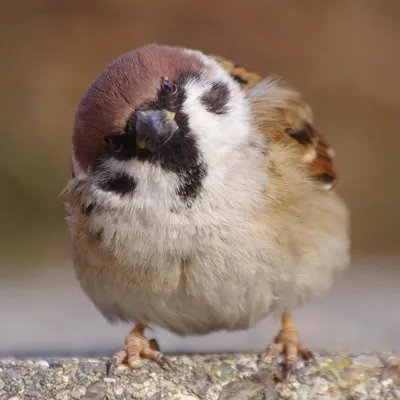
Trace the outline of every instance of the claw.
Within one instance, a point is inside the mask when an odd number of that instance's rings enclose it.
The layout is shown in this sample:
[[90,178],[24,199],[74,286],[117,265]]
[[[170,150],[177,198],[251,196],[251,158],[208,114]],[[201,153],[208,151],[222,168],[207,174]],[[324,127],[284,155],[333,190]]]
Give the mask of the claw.
[[278,343],[274,343],[268,346],[261,357],[261,361],[262,360],[266,357],[272,357],[278,355],[282,353],[284,349],[284,344],[280,342],[276,342]]
[[113,357],[112,361],[109,361],[107,367],[106,372],[108,377],[112,375],[117,365],[115,357]]
[[270,357],[271,355],[271,351],[270,347],[272,346],[268,346],[262,355],[261,354],[260,361],[264,360],[265,357]]
[[158,344],[155,339],[147,340],[144,335],[145,325],[138,324],[126,338],[125,342],[126,344],[124,349],[116,353],[107,368],[107,375],[109,376],[113,373],[114,369],[124,362],[128,363],[130,367],[134,369],[138,368],[142,365],[141,358],[144,358],[152,360],[156,362],[162,367],[168,366],[171,370],[175,370],[169,359],[160,352]]
[[107,377],[110,377],[112,374],[115,368],[115,366],[113,362],[114,361],[108,360],[106,364],[106,373]]
[[295,366],[295,362],[285,362],[283,365],[283,367],[282,372],[276,372],[273,374],[276,380],[276,381],[287,384],[288,383],[289,383],[290,378]]
[[291,361],[288,361],[284,363],[283,371],[282,376],[282,380],[284,383],[288,383],[292,373],[295,366],[295,360]]
[[318,363],[314,354],[309,350],[305,348],[301,347],[299,347],[298,350],[298,354],[302,356],[303,359],[307,361],[311,361],[313,364],[317,366],[318,364]]
[[165,366],[169,366],[172,370],[174,369],[171,363],[168,358],[164,356],[161,352],[153,350],[149,348],[142,350],[140,355],[145,358],[153,360],[158,363],[161,367],[165,368]]
[[175,371],[175,368],[174,367],[168,358],[163,355],[162,354],[161,358],[163,365],[167,365],[172,371]]
[[281,382],[288,383],[296,364],[297,357],[300,356],[305,360],[311,360],[316,365],[318,365],[315,356],[310,350],[306,349],[300,345],[300,340],[298,332],[288,312],[282,314],[282,327],[278,334],[274,339],[274,343],[267,347],[260,360],[262,360],[267,356],[273,357],[282,354],[284,357],[283,368],[281,373],[274,374],[277,380]]
[[113,361],[109,362],[107,370],[107,376],[110,376],[113,372],[115,368],[122,364],[122,363],[128,356],[128,354],[126,350],[121,350],[114,355],[112,360]]

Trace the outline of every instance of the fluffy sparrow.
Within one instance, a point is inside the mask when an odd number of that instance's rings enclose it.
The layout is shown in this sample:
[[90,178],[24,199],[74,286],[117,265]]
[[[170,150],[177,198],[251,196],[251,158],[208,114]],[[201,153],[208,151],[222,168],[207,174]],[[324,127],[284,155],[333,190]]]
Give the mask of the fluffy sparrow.
[[137,325],[127,337],[125,348],[114,356],[112,368],[124,361],[137,368],[144,357],[165,365],[170,362],[143,334],[147,325],[154,324],[181,335],[205,334],[213,331],[246,329],[274,312],[282,314],[282,328],[265,354],[273,355],[283,353],[285,357],[283,377],[288,379],[298,354],[310,359],[312,353],[302,347],[290,313],[293,308],[329,289],[336,273],[346,267],[349,261],[348,209],[332,188],[336,179],[332,150],[314,127],[310,108],[292,88],[276,79],[264,79],[226,60],[189,49],[154,45],[148,45],[121,56],[107,67],[89,88],[78,106],[72,137],[72,177],[64,192],[72,243],[73,261],[77,277],[83,289],[108,320],[132,321]]

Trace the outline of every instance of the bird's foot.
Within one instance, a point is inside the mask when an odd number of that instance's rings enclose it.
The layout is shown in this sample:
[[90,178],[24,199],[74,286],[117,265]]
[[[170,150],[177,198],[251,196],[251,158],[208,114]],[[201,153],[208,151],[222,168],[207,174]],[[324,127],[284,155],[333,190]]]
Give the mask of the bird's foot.
[[131,368],[136,369],[141,367],[142,363],[142,358],[153,360],[163,367],[167,366],[173,369],[171,362],[159,350],[158,343],[154,340],[147,340],[144,334],[145,325],[138,324],[128,335],[125,340],[125,345],[124,349],[115,353],[109,366],[107,374],[111,375],[114,369],[124,362],[127,362]]
[[279,381],[287,383],[295,366],[296,366],[297,357],[300,356],[305,360],[316,362],[315,357],[311,351],[301,346],[299,333],[293,322],[291,317],[288,313],[284,313],[282,317],[282,327],[281,329],[274,339],[274,343],[268,346],[261,358],[262,359],[267,356],[274,357],[282,354],[284,357],[282,373],[276,374],[276,377]]

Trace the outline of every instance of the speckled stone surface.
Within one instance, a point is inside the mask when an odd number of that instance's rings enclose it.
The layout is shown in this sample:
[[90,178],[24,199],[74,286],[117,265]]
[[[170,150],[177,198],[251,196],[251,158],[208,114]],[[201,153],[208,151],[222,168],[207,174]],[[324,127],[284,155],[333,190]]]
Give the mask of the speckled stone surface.
[[116,369],[111,377],[106,376],[107,359],[82,359],[0,360],[0,400],[34,400],[39,399],[71,400],[161,399],[192,400],[197,399],[218,400],[262,400],[296,399],[309,400],[345,399],[350,400],[371,400],[400,399],[400,355],[389,353],[339,354],[317,354],[318,366],[299,362],[288,384],[277,383],[274,376],[280,365],[280,359],[266,359],[260,362],[257,354],[194,355],[170,357],[176,371],[164,370],[154,363],[145,361],[142,368],[134,371],[124,365]]

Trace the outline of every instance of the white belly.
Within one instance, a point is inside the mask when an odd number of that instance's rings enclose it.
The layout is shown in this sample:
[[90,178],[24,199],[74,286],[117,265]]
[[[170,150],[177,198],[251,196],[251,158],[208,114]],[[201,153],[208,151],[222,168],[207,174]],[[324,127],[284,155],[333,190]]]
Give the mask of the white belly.
[[[332,280],[333,273],[347,265],[347,233],[341,223],[329,233],[330,237],[315,237],[315,226],[308,227],[304,220],[297,233],[294,226],[284,234],[288,237],[277,238],[275,232],[257,222],[223,228],[219,225],[202,229],[193,225],[162,231],[156,224],[148,224],[145,230],[137,224],[128,223],[122,219],[117,224],[114,215],[110,221],[102,219],[103,230],[101,237],[86,234],[88,224],[82,225],[80,234],[73,234],[74,260],[76,272],[84,290],[107,318],[154,324],[180,334],[201,334],[223,329],[233,330],[246,328],[263,319],[272,312],[290,308],[328,289]],[[291,236],[301,234],[304,242],[295,251],[287,247]],[[324,217],[324,224],[329,223],[325,219],[345,218],[343,213]],[[117,231],[106,227],[118,227]],[[98,220],[93,226],[98,226]]]

